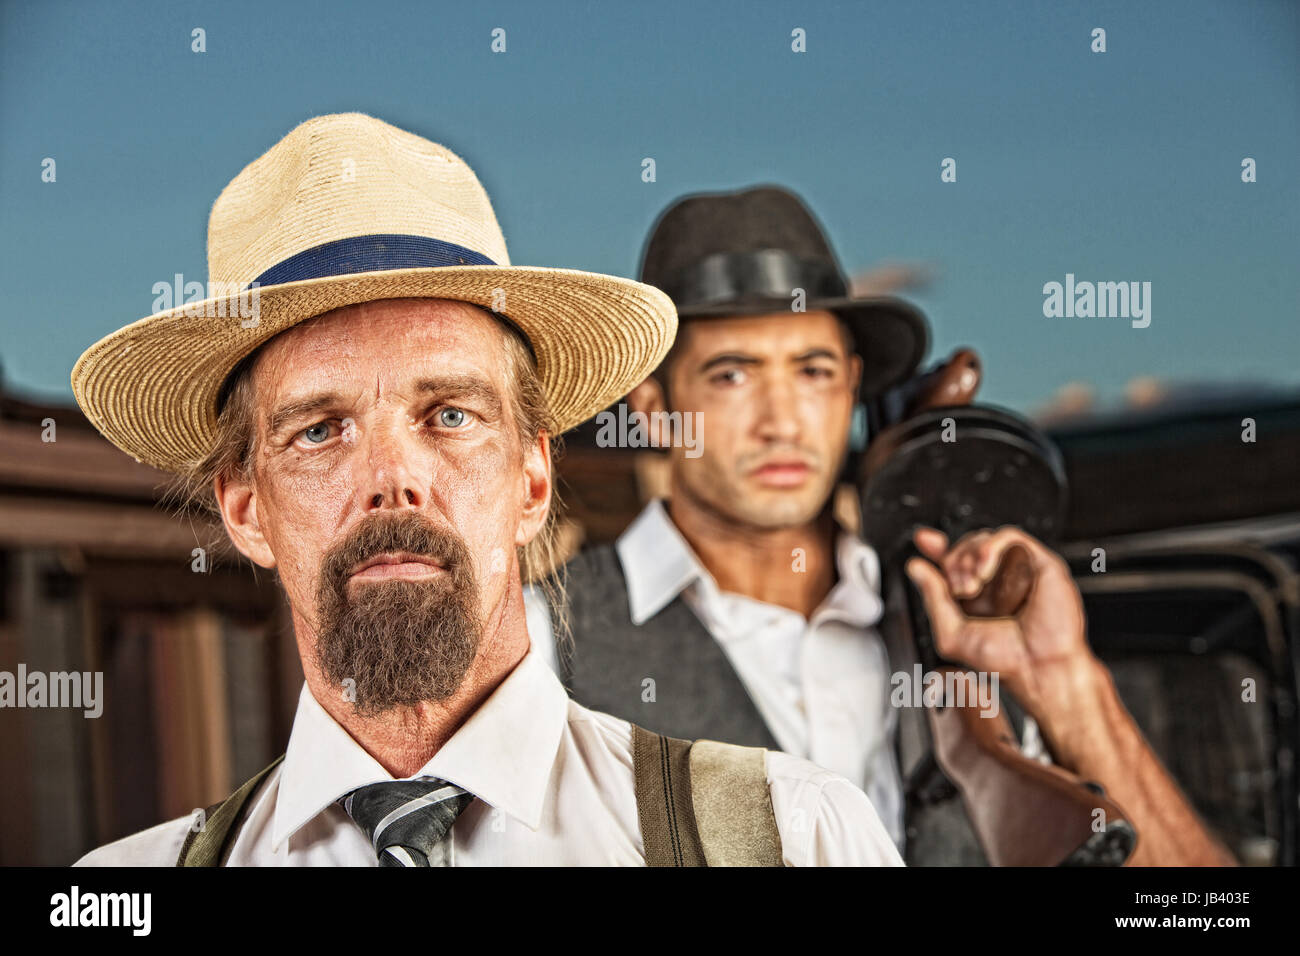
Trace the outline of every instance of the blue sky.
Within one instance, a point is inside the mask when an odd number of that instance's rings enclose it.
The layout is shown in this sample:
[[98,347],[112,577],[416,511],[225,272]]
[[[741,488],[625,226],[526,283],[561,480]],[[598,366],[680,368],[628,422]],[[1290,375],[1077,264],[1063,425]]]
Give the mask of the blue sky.
[[[827,228],[846,269],[897,259],[932,262],[938,280],[914,298],[933,322],[932,358],[969,343],[985,356],[985,399],[1029,410],[1069,380],[1087,380],[1112,396],[1134,376],[1297,384],[1300,220],[1300,4],[1284,2],[520,3],[4,2],[0,6],[0,356],[8,389],[66,400],[70,367],[93,340],[152,311],[154,282],[206,277],[205,234],[209,206],[229,179],[301,120],[325,112],[361,110],[450,146],[474,166],[493,200],[515,262],[635,275],[646,230],[663,207],[683,193],[775,181],[801,192]],[[1068,273],[1082,280],[1152,282],[1152,325],[1137,330],[1121,319],[1045,319],[1042,286]],[[1256,159],[1258,182],[1241,183],[1241,158]],[[507,53],[490,52],[492,28],[506,28]],[[957,183],[939,181],[944,157],[957,159]],[[1107,53],[1090,52],[1092,28],[1106,29]],[[807,30],[807,53],[790,52],[794,27]],[[641,182],[641,159],[656,159],[657,182]],[[194,27],[206,30],[207,53],[190,52]],[[41,182],[43,158],[57,161],[57,182]]]

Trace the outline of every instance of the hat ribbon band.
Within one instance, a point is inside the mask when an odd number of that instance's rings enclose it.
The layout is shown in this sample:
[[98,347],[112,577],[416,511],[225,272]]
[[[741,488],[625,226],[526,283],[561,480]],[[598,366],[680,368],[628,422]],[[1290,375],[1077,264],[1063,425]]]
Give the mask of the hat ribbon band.
[[497,264],[482,253],[454,243],[425,236],[398,234],[378,234],[348,237],[323,243],[282,260],[261,273],[253,282],[259,287],[349,274],[415,268]]
[[750,252],[712,254],[679,271],[663,288],[680,308],[724,303],[749,298],[789,299],[796,289],[802,289],[808,299],[844,297],[848,287],[835,265],[823,259],[799,258],[782,249],[764,249]]

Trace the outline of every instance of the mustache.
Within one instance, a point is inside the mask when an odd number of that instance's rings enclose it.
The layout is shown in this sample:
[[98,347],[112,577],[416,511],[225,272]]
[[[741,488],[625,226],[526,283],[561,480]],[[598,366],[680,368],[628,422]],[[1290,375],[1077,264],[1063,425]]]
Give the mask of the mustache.
[[[351,700],[358,715],[370,717],[398,707],[446,699],[455,693],[474,662],[481,637],[478,589],[471,553],[458,532],[438,526],[421,514],[410,512],[402,514],[379,514],[366,518],[326,554],[319,577],[316,607],[317,641],[313,652],[316,667],[332,687],[351,687]],[[385,552],[404,552],[437,562],[447,573],[428,580],[384,580],[363,584],[350,593],[347,587],[354,568]]]
[[430,559],[440,565],[454,578],[470,566],[469,551],[462,538],[452,530],[439,527],[419,513],[409,512],[399,515],[377,515],[363,521],[327,553],[321,567],[320,583],[341,593],[354,568],[370,559],[389,552],[405,552]]

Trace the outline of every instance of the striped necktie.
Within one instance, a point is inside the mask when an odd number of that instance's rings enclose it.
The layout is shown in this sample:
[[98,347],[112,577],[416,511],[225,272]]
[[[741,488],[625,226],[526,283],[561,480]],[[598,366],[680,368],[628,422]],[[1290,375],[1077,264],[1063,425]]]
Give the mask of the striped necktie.
[[451,847],[450,829],[458,816],[474,799],[473,794],[444,780],[426,777],[414,780],[390,781],[359,787],[337,801],[371,841],[381,867],[425,867],[450,865]]

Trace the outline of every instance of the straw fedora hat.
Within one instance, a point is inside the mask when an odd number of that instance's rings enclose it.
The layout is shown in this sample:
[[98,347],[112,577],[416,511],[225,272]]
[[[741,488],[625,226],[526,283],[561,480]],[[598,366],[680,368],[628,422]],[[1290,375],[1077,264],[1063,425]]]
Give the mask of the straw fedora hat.
[[172,472],[184,472],[210,452],[223,383],[239,362],[278,333],[310,318],[347,305],[392,298],[431,297],[465,301],[493,311],[519,329],[529,341],[559,432],[570,429],[628,392],[663,360],[678,325],[673,303],[662,291],[635,281],[574,270],[510,265],[504,238],[484,189],[468,165],[446,148],[361,113],[323,115],[302,123],[232,180],[213,204],[208,229],[209,298],[173,307],[130,324],[91,346],[77,361],[70,380],[79,406],[105,437],[139,461]]

